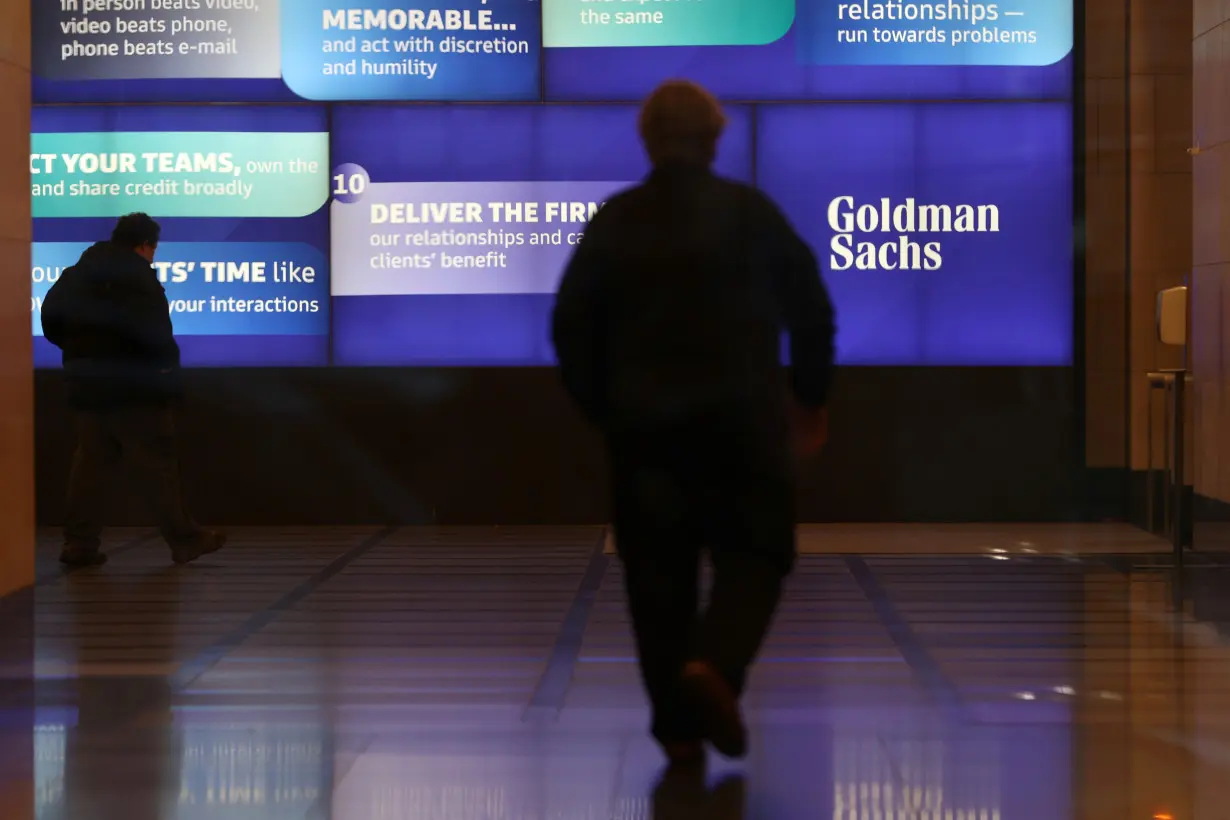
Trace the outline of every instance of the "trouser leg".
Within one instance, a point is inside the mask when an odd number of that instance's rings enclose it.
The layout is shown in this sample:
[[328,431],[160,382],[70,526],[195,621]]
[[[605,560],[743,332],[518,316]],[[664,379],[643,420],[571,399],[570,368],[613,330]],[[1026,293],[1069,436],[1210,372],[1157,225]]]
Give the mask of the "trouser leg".
[[104,518],[108,503],[113,470],[120,455],[120,445],[110,432],[106,414],[80,412],[76,418],[77,443],[71,466],[66,498],[64,539],[67,546],[82,550],[95,550],[99,547]]
[[679,544],[675,549],[665,550],[655,554],[633,552],[624,556],[625,581],[629,610],[637,646],[642,678],[653,714],[651,731],[654,737],[664,744],[701,740],[702,733],[685,698],[682,683],[683,668],[693,652],[699,597],[699,551]]
[[689,518],[687,492],[674,473],[644,456],[645,451],[621,447],[613,477],[616,545],[625,570],[626,592],[643,682],[653,710],[652,733],[662,744],[697,742],[704,736],[684,696],[681,673],[693,649],[698,612],[701,538]]
[[170,406],[128,408],[118,414],[114,427],[122,445],[125,457],[140,477],[153,507],[160,532],[169,545],[177,546],[191,543],[200,537],[202,529],[188,513],[184,501],[181,483],[177,435],[174,413]]
[[770,628],[782,594],[783,584],[795,561],[795,532],[792,485],[786,470],[757,468],[727,470],[725,480],[713,485],[713,493],[706,498],[712,529],[709,534],[714,577],[708,608],[703,616],[698,641],[699,660],[708,661],[723,677],[737,696],[742,693],[750,669]]
[[772,623],[781,596],[785,573],[781,562],[747,551],[713,550],[714,575],[709,604],[701,620],[696,650],[697,659],[707,661],[720,673],[738,697],[743,691],[749,669],[757,655]]

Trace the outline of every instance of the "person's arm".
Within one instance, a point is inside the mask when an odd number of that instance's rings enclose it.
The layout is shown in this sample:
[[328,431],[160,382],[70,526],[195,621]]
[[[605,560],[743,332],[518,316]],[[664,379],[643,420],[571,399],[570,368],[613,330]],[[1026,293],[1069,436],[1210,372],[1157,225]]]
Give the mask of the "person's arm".
[[68,327],[68,317],[66,311],[66,293],[72,286],[71,282],[75,271],[70,267],[65,270],[44,296],[41,308],[40,319],[44,337],[53,345],[62,348],[66,342]]
[[826,406],[831,385],[834,360],[835,318],[830,296],[822,278],[816,257],[778,208],[766,198],[764,212],[775,258],[774,271],[776,288],[789,341],[791,362],[791,387],[795,399],[803,408],[817,410]]
[[143,268],[126,271],[110,285],[105,298],[93,304],[99,322],[103,322],[109,331],[133,341],[142,348],[151,362],[167,367],[177,367],[179,363],[179,351],[170,317],[170,306],[165,290],[152,269]]
[[558,289],[552,317],[552,338],[562,382],[569,395],[590,422],[601,426],[607,415],[607,371],[605,336],[606,330],[603,301],[603,281],[607,264],[597,234],[595,222],[591,222],[565,270]]
[[164,289],[151,274],[151,281],[141,291],[139,299],[135,298],[131,304],[132,309],[129,317],[134,334],[150,351],[152,357],[165,367],[170,368],[178,367],[180,363],[180,349],[174,337],[173,325],[170,316],[170,305]]
[[174,337],[167,297],[151,271],[147,281],[145,271],[101,283],[82,278],[83,274],[69,267],[45,296],[42,311],[42,323],[45,339],[62,348],[72,332],[105,333],[127,339],[147,350],[150,358],[168,367],[179,366],[179,349]]

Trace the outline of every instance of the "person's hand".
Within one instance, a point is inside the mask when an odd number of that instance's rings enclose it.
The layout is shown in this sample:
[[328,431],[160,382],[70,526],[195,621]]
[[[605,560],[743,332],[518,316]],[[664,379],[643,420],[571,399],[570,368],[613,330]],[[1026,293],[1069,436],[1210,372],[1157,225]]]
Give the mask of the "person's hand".
[[797,454],[802,457],[812,457],[819,453],[827,443],[828,435],[828,415],[826,407],[814,408],[805,408],[796,406],[794,416],[794,428],[795,446]]

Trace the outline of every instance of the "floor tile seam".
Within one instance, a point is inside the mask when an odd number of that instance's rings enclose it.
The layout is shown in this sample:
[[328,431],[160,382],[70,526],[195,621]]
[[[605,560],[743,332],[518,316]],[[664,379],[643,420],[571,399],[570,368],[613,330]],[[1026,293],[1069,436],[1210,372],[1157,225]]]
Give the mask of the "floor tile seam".
[[607,533],[602,529],[591,548],[590,558],[583,575],[579,580],[573,599],[561,623],[540,680],[526,706],[523,719],[528,721],[538,716],[557,715],[564,706],[583,647],[588,626],[612,558],[606,550]]
[[291,609],[339,574],[351,563],[360,558],[398,530],[397,526],[388,526],[375,532],[337,556],[334,560],[305,579],[267,606],[250,615],[245,621],[219,638],[178,669],[171,679],[172,687],[175,691],[183,691],[209,671],[231,652],[237,649],[276,620],[278,616]]
[[949,680],[905,619],[901,617],[890,597],[881,585],[875,573],[867,563],[857,556],[847,556],[845,560],[847,568],[860,587],[880,618],[889,636],[925,691],[950,718],[963,723],[974,723],[973,715],[959,695],[959,691],[953,682]]

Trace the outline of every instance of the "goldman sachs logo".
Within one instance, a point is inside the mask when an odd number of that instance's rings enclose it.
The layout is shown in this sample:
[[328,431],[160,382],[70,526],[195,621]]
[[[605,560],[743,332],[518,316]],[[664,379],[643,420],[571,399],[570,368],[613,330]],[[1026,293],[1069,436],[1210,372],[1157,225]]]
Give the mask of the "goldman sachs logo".
[[858,204],[853,196],[842,196],[831,200],[827,212],[828,225],[834,234],[830,242],[830,269],[835,270],[939,270],[943,265],[942,242],[938,240],[921,242],[913,239],[913,234],[984,233],[999,233],[999,209],[993,205],[976,205],[918,204],[914,198],[907,198],[895,204],[890,198],[881,198],[877,204]]

